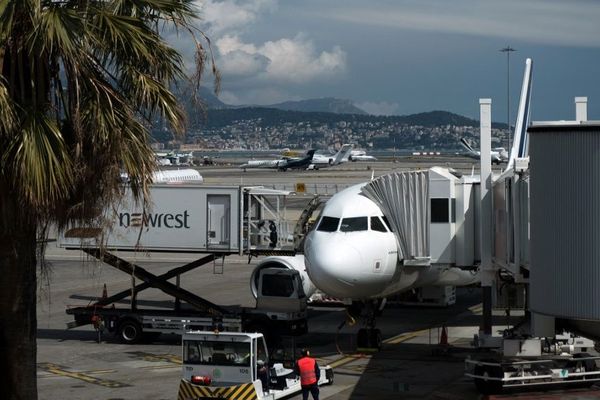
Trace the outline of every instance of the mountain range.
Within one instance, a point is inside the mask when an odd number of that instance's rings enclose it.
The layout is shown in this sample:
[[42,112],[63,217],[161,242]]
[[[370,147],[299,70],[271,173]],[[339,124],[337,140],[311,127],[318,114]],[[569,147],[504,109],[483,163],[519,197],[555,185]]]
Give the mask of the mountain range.
[[275,109],[287,111],[312,112],[322,112],[340,114],[347,114],[368,115],[365,111],[355,106],[351,100],[335,98],[331,97],[293,101],[289,101],[267,105],[247,105],[235,106],[227,104],[220,100],[213,92],[206,88],[202,87],[199,93],[202,100],[208,109],[222,109],[257,108],[262,108]]

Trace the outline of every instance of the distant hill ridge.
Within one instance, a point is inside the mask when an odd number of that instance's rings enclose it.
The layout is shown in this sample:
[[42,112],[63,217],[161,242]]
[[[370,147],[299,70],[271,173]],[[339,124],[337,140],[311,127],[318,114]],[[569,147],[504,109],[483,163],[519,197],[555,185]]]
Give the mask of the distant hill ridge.
[[[200,96],[207,107],[206,115],[198,118],[191,118],[193,125],[210,128],[220,128],[231,124],[236,121],[261,119],[260,125],[267,126],[288,122],[292,123],[307,122],[326,124],[336,123],[342,121],[394,123],[408,125],[417,125],[431,127],[435,126],[448,125],[478,127],[479,121],[446,111],[439,110],[401,116],[397,115],[389,116],[377,116],[369,114],[357,107],[349,100],[333,98],[325,98],[295,101],[289,101],[267,106],[232,106],[221,101],[208,88],[201,88]],[[498,123],[492,123],[493,128],[506,128],[506,124]],[[197,116],[197,113],[192,111],[194,107],[188,107],[188,114]]]
[[[257,107],[245,107],[233,109],[216,109],[208,110],[207,116],[201,125],[208,128],[219,128],[244,120],[260,120],[259,126],[268,126],[285,123],[300,123],[333,124],[344,121],[348,122],[381,123],[393,123],[407,125],[417,125],[431,127],[435,126],[448,125],[478,127],[479,121],[445,111],[433,111],[403,116],[376,116],[365,114],[340,114],[328,112],[310,112],[290,111],[271,108]],[[493,126],[501,128],[506,125],[494,123]]]

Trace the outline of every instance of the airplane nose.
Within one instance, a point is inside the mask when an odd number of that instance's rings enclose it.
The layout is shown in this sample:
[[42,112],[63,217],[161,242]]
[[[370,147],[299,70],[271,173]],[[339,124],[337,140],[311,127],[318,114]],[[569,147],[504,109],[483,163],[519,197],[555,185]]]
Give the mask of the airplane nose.
[[371,273],[371,268],[368,264],[369,260],[364,260],[359,250],[338,240],[322,240],[325,238],[316,238],[322,233],[312,232],[307,238],[305,245],[305,261],[308,274],[315,286],[328,295],[340,298],[347,298],[360,299],[378,296],[383,290],[389,277]]

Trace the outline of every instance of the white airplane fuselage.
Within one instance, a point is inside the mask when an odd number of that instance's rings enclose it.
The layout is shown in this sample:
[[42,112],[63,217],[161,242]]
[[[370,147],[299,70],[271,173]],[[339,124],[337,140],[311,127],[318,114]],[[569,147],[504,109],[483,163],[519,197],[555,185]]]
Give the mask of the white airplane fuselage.
[[360,300],[380,298],[399,293],[415,287],[427,286],[464,285],[476,282],[480,279],[473,273],[445,265],[417,266],[404,266],[398,259],[398,248],[394,233],[391,232],[380,208],[372,201],[359,193],[363,184],[359,184],[344,190],[335,195],[328,201],[316,226],[307,236],[304,250],[307,273],[316,287],[327,294],[336,297]]

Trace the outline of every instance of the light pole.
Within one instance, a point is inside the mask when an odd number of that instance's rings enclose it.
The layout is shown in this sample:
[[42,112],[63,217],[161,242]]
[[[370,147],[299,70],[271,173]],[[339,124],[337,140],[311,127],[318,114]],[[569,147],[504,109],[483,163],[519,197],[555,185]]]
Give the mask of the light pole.
[[510,118],[510,53],[516,51],[516,49],[512,48],[508,44],[508,46],[499,50],[501,52],[506,53],[507,57],[507,115],[508,137],[508,144],[507,149],[509,155],[511,151],[511,141]]

